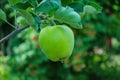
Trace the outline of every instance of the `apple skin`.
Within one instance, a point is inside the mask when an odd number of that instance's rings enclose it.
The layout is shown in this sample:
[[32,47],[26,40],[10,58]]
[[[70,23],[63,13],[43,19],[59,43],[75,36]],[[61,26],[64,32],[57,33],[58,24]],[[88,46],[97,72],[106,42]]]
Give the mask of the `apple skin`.
[[49,26],[42,29],[39,36],[39,42],[41,46],[41,48],[45,55],[52,61],[59,61],[70,57],[72,53],[74,46],[74,35],[71,29],[68,27],[64,25],[56,25],[54,26]]

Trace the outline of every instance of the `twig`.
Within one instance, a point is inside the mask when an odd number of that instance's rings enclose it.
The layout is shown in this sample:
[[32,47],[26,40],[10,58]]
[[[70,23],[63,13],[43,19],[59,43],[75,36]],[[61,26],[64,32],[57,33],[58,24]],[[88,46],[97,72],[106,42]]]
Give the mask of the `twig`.
[[[0,47],[1,47],[1,50],[3,54],[0,54],[0,57],[2,55],[3,56],[4,55],[5,47],[5,43],[3,41],[3,45],[2,43]],[[0,38],[4,36],[3,31],[1,26],[0,29]]]
[[[15,26],[10,23],[8,21],[5,21],[6,23],[9,24],[11,27],[16,28]],[[4,21],[4,20],[3,20]]]
[[26,26],[20,27],[16,29],[12,32],[0,40],[0,43],[2,43],[15,35],[25,29],[29,27],[29,25],[24,25]]

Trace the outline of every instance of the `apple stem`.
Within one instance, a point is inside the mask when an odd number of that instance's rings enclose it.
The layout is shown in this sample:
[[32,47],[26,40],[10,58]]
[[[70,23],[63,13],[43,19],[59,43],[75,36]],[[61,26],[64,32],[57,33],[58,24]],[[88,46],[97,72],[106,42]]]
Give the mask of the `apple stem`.
[[64,63],[63,59],[62,61],[61,59],[61,63]]
[[64,60],[62,59],[60,59],[61,63],[64,63]]

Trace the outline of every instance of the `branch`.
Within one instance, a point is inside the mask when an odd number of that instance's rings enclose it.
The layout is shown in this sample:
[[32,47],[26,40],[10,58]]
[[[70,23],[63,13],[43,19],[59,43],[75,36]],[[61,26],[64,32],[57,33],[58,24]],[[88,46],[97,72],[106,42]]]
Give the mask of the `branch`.
[[[1,44],[0,48],[1,46],[1,51],[4,53],[0,54],[0,56],[3,55],[4,55],[5,49],[5,43]],[[2,38],[4,36],[3,31],[1,26],[0,28],[0,38]]]
[[2,43],[15,35],[25,29],[29,27],[29,25],[26,25],[22,27],[16,29],[12,32],[0,40],[0,43]]

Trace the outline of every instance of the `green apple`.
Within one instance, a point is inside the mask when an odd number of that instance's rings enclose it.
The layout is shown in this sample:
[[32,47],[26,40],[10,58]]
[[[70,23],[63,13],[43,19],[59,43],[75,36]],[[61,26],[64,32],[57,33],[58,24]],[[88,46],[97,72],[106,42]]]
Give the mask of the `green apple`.
[[44,53],[50,60],[55,61],[59,61],[67,58],[71,56],[73,48],[74,48],[74,35],[71,29],[68,27],[64,25],[57,25],[53,26],[49,26],[42,29],[39,36],[39,41],[41,48]]

